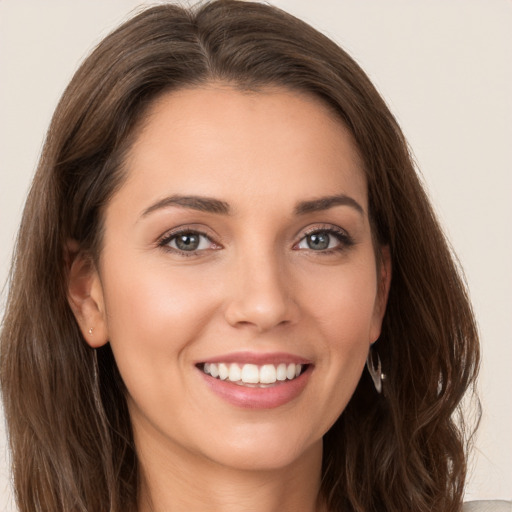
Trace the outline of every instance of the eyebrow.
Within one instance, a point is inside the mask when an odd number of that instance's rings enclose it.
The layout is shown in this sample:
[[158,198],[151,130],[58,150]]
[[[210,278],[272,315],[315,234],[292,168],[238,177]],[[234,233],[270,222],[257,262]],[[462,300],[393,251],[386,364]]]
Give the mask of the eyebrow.
[[228,203],[217,199],[199,196],[193,196],[173,195],[160,200],[143,211],[142,218],[157,210],[171,206],[179,206],[205,212],[220,214],[226,215],[230,213],[230,207]]
[[[143,211],[142,218],[157,210],[172,206],[177,206],[196,210],[211,213],[226,215],[230,214],[231,209],[228,203],[214,198],[199,196],[194,196],[172,195],[158,201]],[[353,198],[343,194],[339,194],[306,201],[302,201],[297,204],[294,209],[295,215],[301,215],[326,210],[338,206],[350,206],[364,216],[364,210],[360,204]]]
[[364,209],[356,200],[349,196],[342,194],[337,195],[327,196],[312,200],[304,201],[297,204],[294,211],[296,215],[301,215],[329,209],[336,206],[349,206],[353,208],[362,215],[364,215]]

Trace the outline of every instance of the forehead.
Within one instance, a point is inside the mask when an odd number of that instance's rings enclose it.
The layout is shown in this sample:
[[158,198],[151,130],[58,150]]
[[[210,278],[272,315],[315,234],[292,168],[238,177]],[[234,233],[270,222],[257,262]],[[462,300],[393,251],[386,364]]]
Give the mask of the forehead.
[[147,114],[126,160],[127,180],[125,185],[141,200],[144,194],[198,194],[234,200],[245,196],[263,201],[272,197],[283,202],[335,193],[349,193],[357,196],[366,209],[366,181],[358,151],[350,133],[338,117],[319,99],[311,95],[278,88],[263,89],[256,92],[241,91],[229,85],[214,85],[185,89],[165,94],[153,103]]

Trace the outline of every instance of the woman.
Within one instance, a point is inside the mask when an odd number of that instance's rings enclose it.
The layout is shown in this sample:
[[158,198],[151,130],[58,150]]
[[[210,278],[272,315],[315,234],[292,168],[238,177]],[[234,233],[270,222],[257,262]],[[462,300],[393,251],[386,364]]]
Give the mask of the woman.
[[401,130],[366,76],[345,52],[309,26],[269,6],[221,0],[191,12],[169,5],[146,10],[106,38],[78,70],[57,108],[23,218],[2,338],[2,389],[11,442],[15,488],[19,510],[276,510],[333,511],[460,510],[465,475],[464,426],[452,419],[465,390],[473,383],[478,365],[478,339],[468,297],[439,226],[417,178]]

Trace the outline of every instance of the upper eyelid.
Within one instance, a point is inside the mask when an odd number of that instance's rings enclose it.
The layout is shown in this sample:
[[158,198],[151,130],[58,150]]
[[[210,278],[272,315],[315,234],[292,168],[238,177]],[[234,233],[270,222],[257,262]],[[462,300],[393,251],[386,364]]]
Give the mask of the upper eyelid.
[[[206,252],[210,250],[217,250],[223,246],[211,238],[212,237],[205,233],[196,229],[195,230],[189,229],[182,229],[180,230],[172,230],[166,234],[157,239],[156,244],[157,247],[166,251],[188,256],[191,256]],[[172,247],[171,244],[179,235],[186,233],[194,233],[206,238],[211,246],[207,248],[191,250],[192,251],[185,251],[181,250],[177,247]]]
[[[206,227],[200,226],[193,225],[183,225],[170,229],[160,236],[156,241],[158,245],[166,245],[173,239],[183,233],[194,233],[206,237],[210,242],[219,246],[223,245],[220,240],[221,238],[215,233],[210,233],[211,230]],[[324,223],[314,224],[302,228],[297,232],[293,238],[293,246],[307,236],[319,232],[328,232],[339,235],[344,236],[349,239],[352,238],[349,232],[345,229],[335,224]]]
[[183,225],[168,230],[158,237],[157,240],[159,242],[163,240],[171,239],[181,234],[186,233],[195,233],[206,237],[212,241],[218,237],[214,234],[209,232],[210,231],[208,228],[198,227],[191,225]]
[[354,239],[347,230],[336,225],[328,224],[321,226],[311,226],[311,228],[304,231],[298,240],[294,243],[293,247],[296,248],[307,237],[316,233],[327,233],[337,238],[341,247],[322,250],[320,251],[314,251],[320,254],[327,254],[333,251],[337,251],[343,248],[348,248],[354,245],[355,241]]
[[337,225],[333,224],[319,223],[321,224],[314,224],[305,228],[302,228],[297,234],[295,238],[301,241],[304,237],[317,232],[330,232],[346,236],[347,237],[351,237],[350,233],[345,229]]

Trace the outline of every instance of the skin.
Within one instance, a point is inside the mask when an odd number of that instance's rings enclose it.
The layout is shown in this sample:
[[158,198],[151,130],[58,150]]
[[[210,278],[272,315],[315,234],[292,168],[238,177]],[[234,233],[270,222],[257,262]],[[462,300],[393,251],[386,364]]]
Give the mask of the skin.
[[[346,128],[318,99],[282,89],[267,89],[253,93],[238,91],[224,84],[173,92],[159,99],[152,107],[126,161],[127,179],[106,208],[103,246],[98,270],[90,266],[86,257],[79,254],[71,265],[69,299],[87,342],[95,348],[109,341],[128,391],[127,398],[143,475],[140,510],[277,511],[322,510],[318,495],[320,482],[322,437],[345,408],[361,376],[370,344],[379,337],[390,280],[389,251],[380,248],[382,263],[377,267],[368,214],[367,185],[356,146]],[[312,369],[304,390],[289,403],[269,409],[244,409],[227,402],[210,390],[196,362],[241,350],[256,353],[286,352],[309,360]],[[163,248],[161,240],[178,227],[204,232],[198,251],[182,253],[172,240]],[[215,198],[229,206],[229,215],[161,201],[177,195]],[[347,204],[330,204],[312,211],[296,212],[298,203],[341,194],[350,198]],[[331,249],[310,248],[308,234],[313,228],[328,236]],[[333,229],[342,233],[342,239],[327,231]]]

